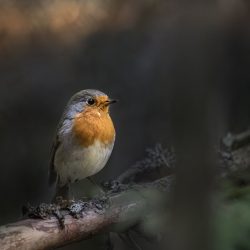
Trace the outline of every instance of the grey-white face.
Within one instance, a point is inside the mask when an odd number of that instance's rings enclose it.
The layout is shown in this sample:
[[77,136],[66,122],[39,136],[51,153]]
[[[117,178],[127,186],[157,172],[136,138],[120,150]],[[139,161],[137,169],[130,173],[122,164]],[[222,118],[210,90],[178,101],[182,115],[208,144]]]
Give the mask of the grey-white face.
[[91,103],[96,97],[101,96],[106,96],[106,94],[98,90],[90,89],[86,89],[88,90],[84,90],[80,91],[74,95],[72,96],[67,105],[64,114],[66,119],[73,119],[77,113],[81,113],[85,106],[90,105],[91,105]]
[[84,108],[88,105],[91,105],[92,100],[99,96],[106,96],[106,94],[98,90],[91,89],[87,89],[78,92],[74,95],[72,96],[67,105],[62,116],[61,120],[59,124],[58,133],[58,135],[67,133],[71,131],[72,127],[72,122],[75,117],[77,114],[82,112]]

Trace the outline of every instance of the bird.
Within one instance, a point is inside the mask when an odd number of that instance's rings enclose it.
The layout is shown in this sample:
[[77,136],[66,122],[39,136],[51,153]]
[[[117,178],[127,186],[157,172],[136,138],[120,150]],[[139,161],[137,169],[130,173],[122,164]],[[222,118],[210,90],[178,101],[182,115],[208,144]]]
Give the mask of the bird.
[[70,184],[86,178],[90,178],[104,168],[109,159],[113,149],[116,134],[114,125],[110,115],[109,109],[110,105],[117,102],[117,100],[111,99],[104,93],[98,90],[92,89],[86,89],[78,92],[71,97],[67,105],[59,122],[52,145],[49,167],[49,182],[51,186],[54,182],[56,185],[56,192],[54,198],[58,197],[62,197],[65,199],[69,199],[69,188]]

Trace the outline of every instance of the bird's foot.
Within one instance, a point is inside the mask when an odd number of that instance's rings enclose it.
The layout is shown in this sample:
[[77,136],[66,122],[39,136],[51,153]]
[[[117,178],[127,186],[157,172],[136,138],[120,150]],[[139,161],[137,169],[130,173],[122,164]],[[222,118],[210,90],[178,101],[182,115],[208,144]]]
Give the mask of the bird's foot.
[[111,180],[107,181],[103,183],[102,184],[103,187],[106,192],[111,193],[116,193],[126,190],[128,186],[123,184],[116,180]]
[[25,206],[23,206],[22,211],[22,213],[30,218],[39,219],[47,219],[53,217],[51,216],[55,216],[57,219],[59,223],[60,228],[62,229],[65,227],[64,224],[64,218],[65,214],[63,212],[63,208],[56,204],[50,204],[42,203],[36,207],[32,206],[29,204]]
[[23,214],[30,218],[39,219],[48,219],[54,216],[57,218],[60,228],[63,229],[65,228],[65,216],[70,215],[77,219],[83,217],[84,213],[91,210],[98,214],[102,214],[109,205],[108,199],[105,195],[104,197],[98,197],[86,200],[85,201],[81,200],[76,201],[70,200],[65,200],[61,198],[63,197],[58,197],[55,203],[50,204],[42,203],[36,207],[29,204],[25,206],[23,206],[22,210]]

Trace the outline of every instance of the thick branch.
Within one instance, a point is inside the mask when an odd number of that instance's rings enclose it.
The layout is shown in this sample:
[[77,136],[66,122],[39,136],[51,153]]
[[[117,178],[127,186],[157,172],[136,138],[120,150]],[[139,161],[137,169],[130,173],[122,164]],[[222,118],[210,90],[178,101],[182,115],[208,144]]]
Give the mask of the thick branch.
[[39,249],[48,249],[58,247],[77,240],[84,239],[92,235],[114,222],[117,218],[118,214],[118,210],[114,209],[108,216],[103,214],[97,214],[93,211],[89,211],[83,218],[75,219],[71,216],[67,215],[65,219],[65,227],[62,231],[58,225],[58,222],[56,218],[46,219],[47,220],[37,219],[29,219],[21,221],[16,223],[5,225],[0,228],[0,239],[1,249],[5,250],[18,249],[24,249],[28,250]]
[[[157,189],[160,191],[169,189],[173,180],[172,177],[166,177],[152,183],[133,186],[129,189],[116,194],[112,193],[108,194],[108,208],[92,209],[83,210],[80,214],[80,218],[75,218],[70,215],[65,215],[64,228],[60,228],[58,221],[55,217],[44,219],[29,219],[7,225],[0,227],[0,244],[2,250],[8,250],[16,248],[22,250],[49,249],[61,246],[77,241],[88,238],[96,234],[109,228],[108,230],[122,230],[122,231],[134,226],[140,222],[145,214],[150,214],[156,208],[157,199],[154,199],[154,205],[150,204],[150,200],[145,193],[153,188],[155,190],[154,197],[156,197]],[[93,201],[86,202],[85,207],[90,207]],[[160,195],[157,202],[161,202]],[[73,205],[77,206],[77,202]]]
[[[159,147],[154,151],[149,152],[151,156],[144,161],[137,163],[132,169],[128,170],[119,177],[112,192],[107,193],[108,201],[105,206],[101,207],[92,200],[81,204],[75,203],[71,205],[76,206],[83,206],[79,218],[74,218],[70,209],[59,210],[66,213],[64,223],[65,227],[61,229],[58,220],[54,217],[43,219],[28,219],[0,227],[0,245],[2,250],[7,250],[16,248],[28,250],[47,249],[55,248],[61,246],[80,240],[85,239],[104,231],[123,231],[133,227],[141,223],[144,219],[145,215],[155,214],[162,201],[162,193],[165,197],[172,185],[173,187],[174,179],[173,175],[162,178],[163,173],[168,174],[173,171],[166,159],[171,159],[172,163],[174,158],[168,151],[168,157],[165,157],[164,152]],[[244,169],[250,166],[250,148],[249,131],[244,133],[230,137],[230,142],[224,140],[224,146],[228,149],[222,152],[222,167],[224,173],[231,173],[232,171]],[[148,178],[154,172],[154,181],[130,185],[137,180],[144,180],[144,172]],[[156,179],[157,173],[159,174]]]

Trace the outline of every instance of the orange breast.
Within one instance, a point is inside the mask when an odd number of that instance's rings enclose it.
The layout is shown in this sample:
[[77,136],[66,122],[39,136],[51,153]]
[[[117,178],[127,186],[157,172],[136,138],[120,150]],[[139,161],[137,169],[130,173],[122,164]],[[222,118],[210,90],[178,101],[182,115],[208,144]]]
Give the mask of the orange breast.
[[86,107],[84,111],[84,112],[78,114],[74,120],[73,131],[76,137],[80,144],[86,147],[87,147],[93,144],[95,140],[99,140],[101,142],[105,144],[109,144],[112,143],[115,137],[115,131],[113,123],[108,113],[99,109],[90,107]]

